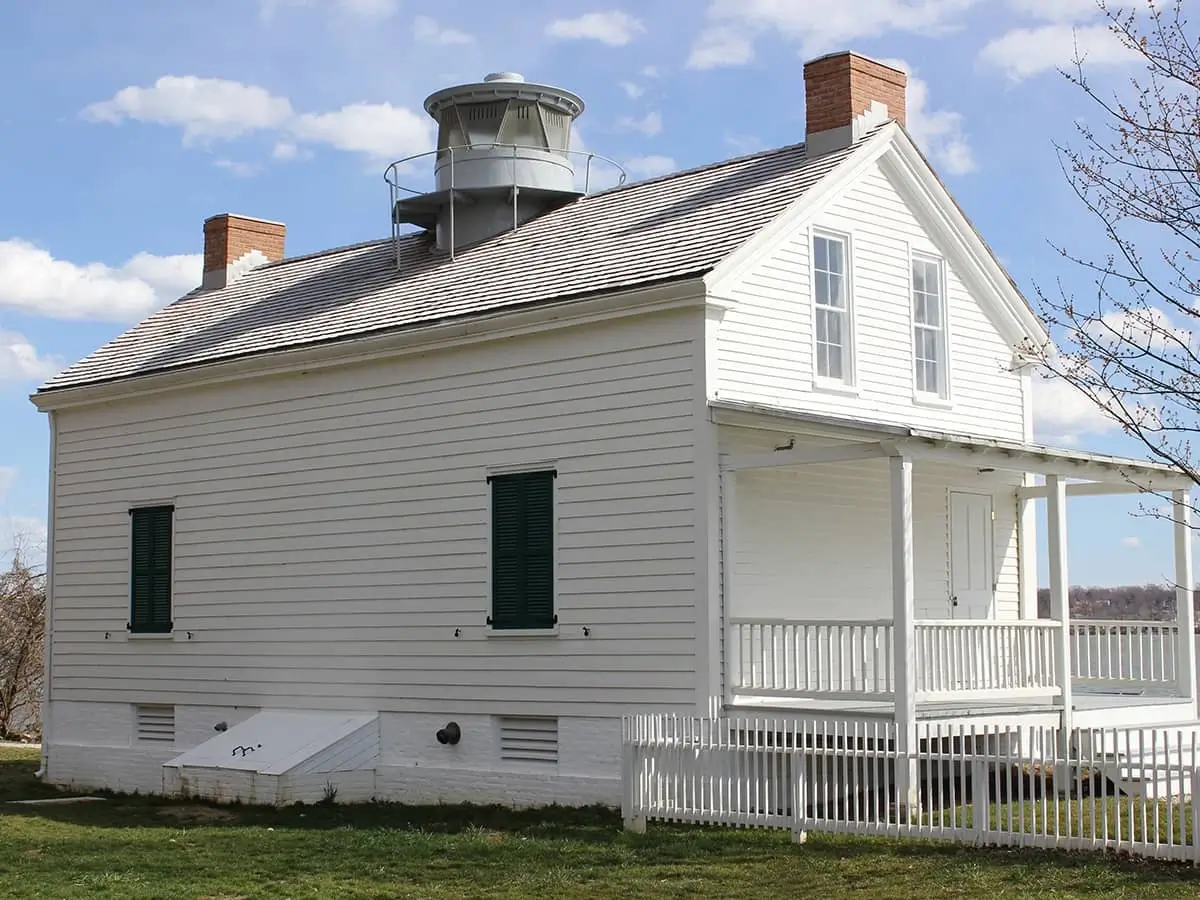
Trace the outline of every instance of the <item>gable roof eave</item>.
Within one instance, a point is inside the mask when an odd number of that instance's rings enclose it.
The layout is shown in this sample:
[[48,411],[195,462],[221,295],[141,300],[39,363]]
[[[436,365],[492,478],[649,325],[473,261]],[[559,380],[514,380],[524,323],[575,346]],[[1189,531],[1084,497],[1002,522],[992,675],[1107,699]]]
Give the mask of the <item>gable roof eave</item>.
[[988,245],[934,171],[906,130],[894,121],[881,128],[823,179],[723,260],[704,279],[712,299],[718,307],[732,305],[730,288],[755,266],[767,258],[802,225],[846,189],[872,165],[877,162],[921,222],[951,253],[956,272],[973,288],[973,294],[986,304],[1003,336],[1016,348],[1026,340],[1040,346],[1050,339],[1043,324]]
[[888,149],[895,123],[888,123],[867,139],[821,179],[819,183],[805,192],[742,244],[718,262],[705,278],[710,295],[720,303],[728,298],[730,287],[771,254],[794,233],[795,229],[810,217],[813,213],[835,197],[880,158]]
[[1049,340],[1049,335],[1040,319],[986,241],[955,199],[906,130],[898,125],[893,133],[889,152],[880,157],[881,168],[926,230],[946,248],[957,273],[992,314],[997,326],[1015,348],[1027,340],[1040,347]]

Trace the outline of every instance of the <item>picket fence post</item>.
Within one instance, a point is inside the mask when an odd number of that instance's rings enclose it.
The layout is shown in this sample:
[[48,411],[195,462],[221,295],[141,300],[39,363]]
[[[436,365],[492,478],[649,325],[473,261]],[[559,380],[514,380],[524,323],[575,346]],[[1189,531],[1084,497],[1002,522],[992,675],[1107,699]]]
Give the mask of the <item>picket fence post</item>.
[[[990,805],[989,800],[988,763],[977,756],[972,757],[971,766],[973,823],[975,834],[975,842],[977,846],[983,846],[986,842],[986,836],[989,830]],[[972,751],[977,753],[977,747],[973,746]]]
[[[1191,857],[1193,866],[1200,866],[1200,799],[1200,769],[1193,768],[1191,778],[1191,795],[1190,799],[1191,815]],[[1193,758],[1193,767],[1196,760]]]
[[791,767],[792,780],[791,791],[791,834],[792,842],[796,844],[804,844],[807,840],[807,832],[805,826],[807,815],[807,757],[803,751],[797,750],[792,752]]
[[622,814],[624,829],[630,832],[641,834],[646,832],[646,819],[643,807],[644,800],[639,789],[641,782],[638,769],[639,754],[635,739],[636,720],[632,720],[627,723],[622,750],[623,789],[622,806]]

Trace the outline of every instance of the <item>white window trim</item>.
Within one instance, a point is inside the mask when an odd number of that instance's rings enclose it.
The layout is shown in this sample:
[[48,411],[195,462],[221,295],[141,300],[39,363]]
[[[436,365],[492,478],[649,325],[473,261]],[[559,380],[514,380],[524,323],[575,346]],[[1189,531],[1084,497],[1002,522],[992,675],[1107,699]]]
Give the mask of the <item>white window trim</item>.
[[[125,634],[125,640],[142,641],[165,641],[174,640],[176,634],[181,631],[177,617],[177,546],[178,523],[181,506],[176,498],[158,499],[152,498],[126,502],[124,510],[127,519],[126,532],[126,559],[128,588],[126,594],[126,624],[119,630]],[[135,632],[131,630],[133,608],[132,604],[133,596],[133,511],[139,509],[163,507],[172,507],[171,527],[170,592],[172,629],[165,632]]]
[[[490,480],[496,476],[547,471],[556,472],[552,482],[553,531],[552,538],[552,575],[554,614],[557,620],[560,613],[559,549],[561,516],[559,497],[559,481],[563,473],[558,461],[548,460],[534,463],[492,466],[485,470],[483,482],[485,487],[487,515],[485,525],[486,530],[485,623],[491,618],[493,602],[492,578],[493,570],[493,494]],[[486,638],[503,639],[557,638],[560,634],[560,622],[556,622],[550,629],[497,629],[486,623],[483,632]]]
[[[810,342],[812,385],[814,390],[853,395],[858,395],[857,377],[855,317],[854,313],[853,242],[850,234],[827,228],[811,228],[808,235],[809,275]],[[817,317],[815,241],[818,237],[841,241],[845,249],[845,270],[844,277],[846,301],[844,317],[843,379],[820,376],[818,369],[817,338]]]
[[[946,408],[952,407],[952,369],[947,272],[945,259],[935,253],[912,249],[910,245],[907,275],[909,302],[909,345],[911,349],[909,370],[914,404]],[[917,261],[936,264],[938,270],[941,325],[939,386],[941,390],[937,393],[919,390],[916,368],[917,359],[916,332],[917,327],[914,276],[913,267]]]

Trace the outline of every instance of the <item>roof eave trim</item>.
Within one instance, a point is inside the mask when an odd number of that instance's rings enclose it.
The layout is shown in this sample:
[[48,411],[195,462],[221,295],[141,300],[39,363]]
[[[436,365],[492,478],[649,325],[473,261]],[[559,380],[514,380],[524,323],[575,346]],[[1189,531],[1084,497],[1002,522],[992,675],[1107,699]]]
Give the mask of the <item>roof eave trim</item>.
[[1015,344],[1028,339],[1040,347],[1050,340],[1043,324],[973,225],[965,216],[909,135],[898,127],[892,135],[891,152],[880,157],[880,165],[916,214],[925,213],[938,236],[967,264],[958,273],[960,278],[973,285],[981,299],[997,301],[992,304],[1006,337]]
[[810,413],[748,402],[725,400],[709,400],[710,417],[716,424],[734,427],[765,428],[783,433],[796,432],[843,440],[883,440],[905,454],[915,457],[980,466],[991,462],[999,468],[1111,482],[1145,480],[1147,492],[1194,487],[1193,482],[1182,471],[1163,463],[1045,446],[1036,444],[938,432],[923,429]]
[[704,306],[705,290],[701,272],[652,285],[607,292],[590,297],[567,297],[528,308],[462,317],[422,327],[405,328],[249,355],[71,387],[55,388],[34,393],[29,399],[42,412],[145,396],[169,391],[270,376],[288,375],[441,349],[447,349],[624,317]]
[[900,128],[894,121],[886,125],[851,152],[829,172],[745,242],[722,259],[709,274],[705,280],[711,296],[728,297],[732,295],[734,286],[757,265],[762,262],[810,216],[837,196],[889,148],[892,135]]

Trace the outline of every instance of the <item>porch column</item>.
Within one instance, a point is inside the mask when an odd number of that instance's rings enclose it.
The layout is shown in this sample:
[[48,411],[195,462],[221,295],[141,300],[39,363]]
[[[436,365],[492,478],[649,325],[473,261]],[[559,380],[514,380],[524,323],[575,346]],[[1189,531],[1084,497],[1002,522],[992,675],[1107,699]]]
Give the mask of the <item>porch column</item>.
[[1172,493],[1175,546],[1175,576],[1176,588],[1178,643],[1176,651],[1176,664],[1179,696],[1191,699],[1193,717],[1196,713],[1197,693],[1197,673],[1194,606],[1194,584],[1190,498],[1188,490],[1177,490]]
[[721,510],[721,551],[723,566],[721,609],[719,624],[719,635],[724,647],[721,669],[721,692],[726,706],[731,705],[736,691],[735,686],[740,684],[742,666],[741,657],[740,635],[729,624],[729,615],[736,589],[735,577],[737,540],[737,472],[732,469],[720,472]]
[[[1038,619],[1037,579],[1037,558],[1036,499],[1019,495],[1017,499],[1017,537],[1019,617],[1024,620]],[[1033,486],[1033,477],[1027,474],[1022,483],[1027,486]]]
[[1062,724],[1064,735],[1070,732],[1072,718],[1072,688],[1070,672],[1071,657],[1070,646],[1069,581],[1067,555],[1066,484],[1062,476],[1050,475],[1046,477],[1047,491],[1047,520],[1051,618],[1060,623],[1055,638],[1055,665],[1063,703]]
[[[915,655],[912,462],[910,457],[899,455],[890,457],[891,504],[891,533],[893,554],[892,581],[893,600],[895,717],[897,729],[896,751],[903,754],[917,751],[916,702],[916,660]],[[916,810],[918,800],[918,785],[916,764],[914,759],[906,764],[898,764],[896,770],[898,801],[906,810]]]

